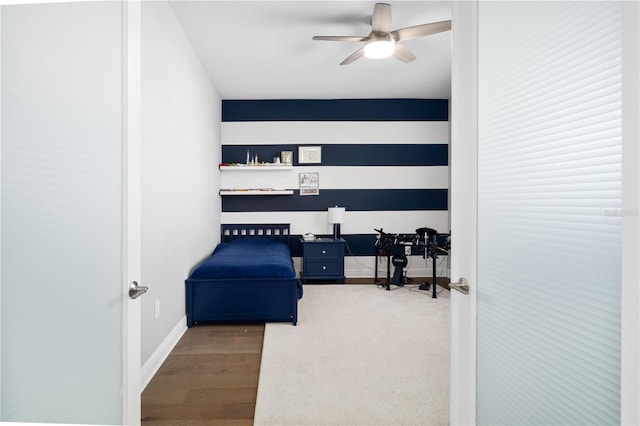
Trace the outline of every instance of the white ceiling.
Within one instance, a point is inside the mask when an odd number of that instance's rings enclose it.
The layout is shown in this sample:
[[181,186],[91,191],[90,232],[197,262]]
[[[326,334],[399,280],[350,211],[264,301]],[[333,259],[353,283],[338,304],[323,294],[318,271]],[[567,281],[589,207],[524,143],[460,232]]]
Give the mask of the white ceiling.
[[[379,60],[361,58],[349,65],[340,66],[339,63],[360,47],[362,43],[323,41],[312,41],[313,35],[369,35],[370,21],[375,1],[201,1],[178,0],[169,2],[177,18],[209,73],[220,95],[224,99],[431,98],[450,98],[451,50],[451,31],[402,42],[418,57],[414,62],[405,63],[394,58]],[[385,1],[392,6],[392,30],[415,25],[451,19],[451,4],[447,1]]]

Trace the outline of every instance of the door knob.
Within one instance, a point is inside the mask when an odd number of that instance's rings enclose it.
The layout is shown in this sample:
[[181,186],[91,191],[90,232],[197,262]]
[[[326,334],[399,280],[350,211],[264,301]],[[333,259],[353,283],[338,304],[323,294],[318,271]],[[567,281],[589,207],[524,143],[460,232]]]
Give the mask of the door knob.
[[455,283],[450,283],[448,288],[456,290],[461,293],[465,294],[469,294],[469,283],[467,279],[465,277],[461,277],[459,281]]
[[144,286],[139,286],[137,282],[138,281],[133,281],[130,283],[129,290],[129,296],[132,300],[137,298],[148,291],[148,287]]

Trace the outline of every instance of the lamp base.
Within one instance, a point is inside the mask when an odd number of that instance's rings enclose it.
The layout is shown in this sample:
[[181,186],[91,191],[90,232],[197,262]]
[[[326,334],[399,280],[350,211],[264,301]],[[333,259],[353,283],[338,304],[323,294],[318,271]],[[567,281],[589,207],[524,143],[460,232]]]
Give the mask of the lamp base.
[[341,238],[340,228],[340,224],[339,223],[335,223],[334,225],[333,223],[333,234],[334,240],[337,240]]

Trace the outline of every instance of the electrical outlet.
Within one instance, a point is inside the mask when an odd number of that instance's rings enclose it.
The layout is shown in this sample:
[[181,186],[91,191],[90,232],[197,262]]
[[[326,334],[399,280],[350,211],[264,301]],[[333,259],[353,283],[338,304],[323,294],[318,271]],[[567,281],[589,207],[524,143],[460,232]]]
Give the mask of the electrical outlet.
[[405,247],[405,255],[411,255],[411,250],[412,246],[408,245],[406,246]]
[[158,299],[155,300],[154,309],[154,319],[157,319],[160,315],[160,300]]

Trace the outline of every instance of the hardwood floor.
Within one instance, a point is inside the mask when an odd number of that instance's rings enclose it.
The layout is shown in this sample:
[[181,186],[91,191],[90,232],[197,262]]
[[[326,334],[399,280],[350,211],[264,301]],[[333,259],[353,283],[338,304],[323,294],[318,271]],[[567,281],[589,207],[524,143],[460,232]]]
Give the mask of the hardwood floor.
[[[232,426],[252,425],[255,407],[265,326],[261,324],[218,324],[214,325],[199,325],[188,329],[142,394],[142,425],[165,426],[173,425]],[[373,284],[373,279],[347,279],[346,284]],[[438,276],[437,284],[448,289],[448,278]],[[418,284],[424,279],[416,277],[410,285]]]
[[252,425],[256,399],[264,329],[264,324],[251,325],[201,325],[188,329],[142,394],[142,425]]

